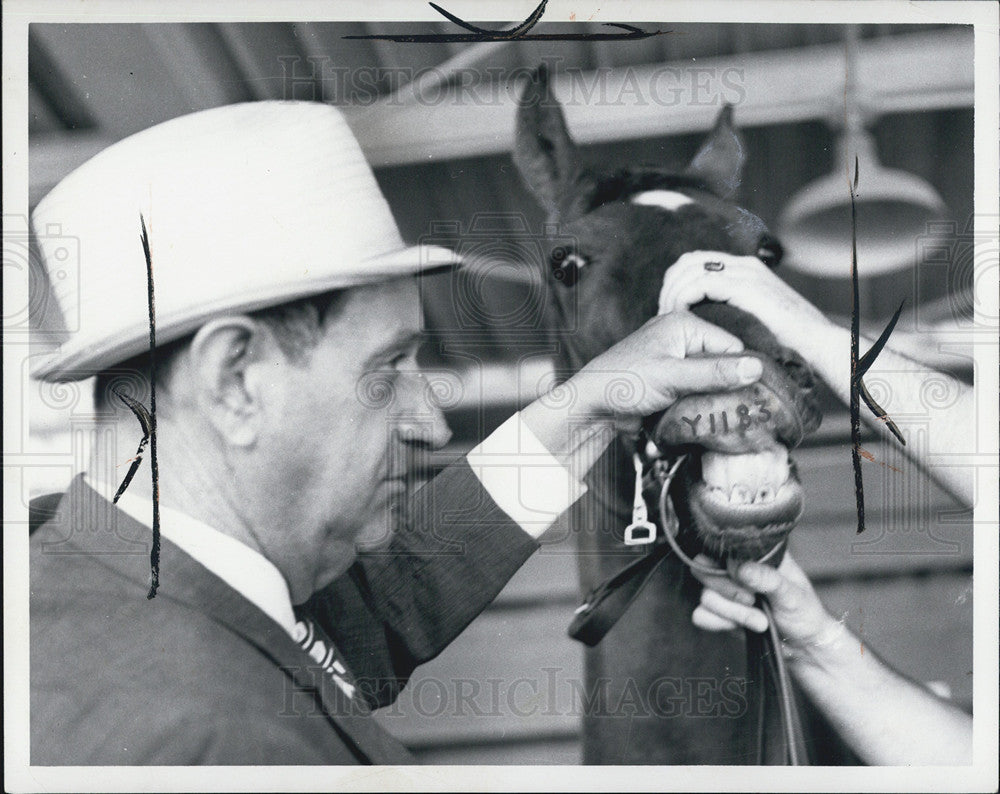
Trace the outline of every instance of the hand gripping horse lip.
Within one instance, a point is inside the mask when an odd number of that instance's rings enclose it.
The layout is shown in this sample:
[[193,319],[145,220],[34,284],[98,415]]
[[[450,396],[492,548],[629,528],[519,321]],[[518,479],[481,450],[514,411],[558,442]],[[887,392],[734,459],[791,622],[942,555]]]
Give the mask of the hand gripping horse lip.
[[685,396],[658,418],[652,437],[660,447],[687,449],[696,462],[681,479],[684,508],[707,551],[726,556],[748,557],[765,553],[793,529],[801,515],[804,503],[802,488],[788,454],[819,422],[810,391],[800,390],[783,367],[768,356],[748,352],[761,360],[763,372],[759,382],[735,391]]

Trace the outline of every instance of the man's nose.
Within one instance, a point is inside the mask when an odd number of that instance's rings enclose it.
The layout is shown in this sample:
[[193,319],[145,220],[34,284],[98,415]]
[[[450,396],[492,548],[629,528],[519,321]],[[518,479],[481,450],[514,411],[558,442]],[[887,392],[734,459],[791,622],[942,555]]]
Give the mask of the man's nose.
[[400,439],[406,443],[437,450],[445,446],[451,438],[452,432],[449,428],[442,412],[435,407],[431,407],[424,415],[401,417],[396,422],[397,433]]
[[411,391],[410,410],[398,415],[395,422],[398,435],[403,442],[433,449],[440,449],[448,443],[452,436],[452,432],[448,425],[443,413],[433,399],[432,390],[428,388],[427,382],[422,375],[416,374],[408,379],[411,381]]

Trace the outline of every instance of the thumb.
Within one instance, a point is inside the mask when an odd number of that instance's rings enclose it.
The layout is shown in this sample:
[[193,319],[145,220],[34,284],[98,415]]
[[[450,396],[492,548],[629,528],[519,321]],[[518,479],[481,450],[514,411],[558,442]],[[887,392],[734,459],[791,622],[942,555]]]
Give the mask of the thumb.
[[796,612],[802,609],[804,605],[804,591],[794,584],[779,571],[769,566],[751,562],[743,564],[737,574],[741,582],[750,589],[767,596],[776,614],[780,613],[786,615]]
[[763,369],[760,360],[751,356],[743,357],[723,356],[725,357],[694,357],[681,359],[671,363],[669,371],[670,385],[678,393],[708,393],[736,389],[757,381],[760,377]]
[[788,580],[802,587],[811,587],[811,583],[805,573],[787,550],[778,569]]
[[755,592],[767,595],[773,595],[779,592],[786,585],[786,581],[778,571],[769,566],[752,562],[747,562],[740,566],[737,572],[737,578],[744,585]]

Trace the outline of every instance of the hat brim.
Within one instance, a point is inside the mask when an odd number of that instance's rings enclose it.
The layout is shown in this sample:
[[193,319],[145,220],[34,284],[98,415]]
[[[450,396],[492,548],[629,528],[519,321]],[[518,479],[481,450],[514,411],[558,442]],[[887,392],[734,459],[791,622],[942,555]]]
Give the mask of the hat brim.
[[[254,311],[329,291],[353,287],[460,266],[463,259],[456,253],[446,248],[426,245],[408,247],[366,260],[363,267],[347,275],[341,272],[310,277],[306,274],[284,283],[273,283],[264,291],[241,291],[237,287],[223,299],[201,304],[194,302],[181,313],[170,316],[156,316],[156,342],[159,347],[195,331],[208,320],[226,314]],[[90,377],[149,350],[149,327],[146,323],[121,330],[117,338],[93,344],[64,345],[50,354],[39,356],[31,364],[31,377],[50,382],[76,381]]]

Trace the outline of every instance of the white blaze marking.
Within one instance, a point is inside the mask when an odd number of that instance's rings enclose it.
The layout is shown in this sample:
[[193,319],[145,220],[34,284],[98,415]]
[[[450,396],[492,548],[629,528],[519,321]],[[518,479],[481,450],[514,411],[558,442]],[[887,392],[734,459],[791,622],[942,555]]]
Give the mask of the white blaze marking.
[[693,199],[686,195],[675,191],[663,190],[652,190],[639,193],[633,196],[630,202],[634,204],[659,207],[669,211],[674,211],[682,206],[694,203]]
[[[631,199],[631,203],[641,205],[657,207],[672,212],[683,206],[695,203],[693,199],[681,192],[666,190],[651,190],[635,194]],[[662,286],[661,291],[658,310],[658,314],[667,313],[670,309],[664,305],[664,296]]]

